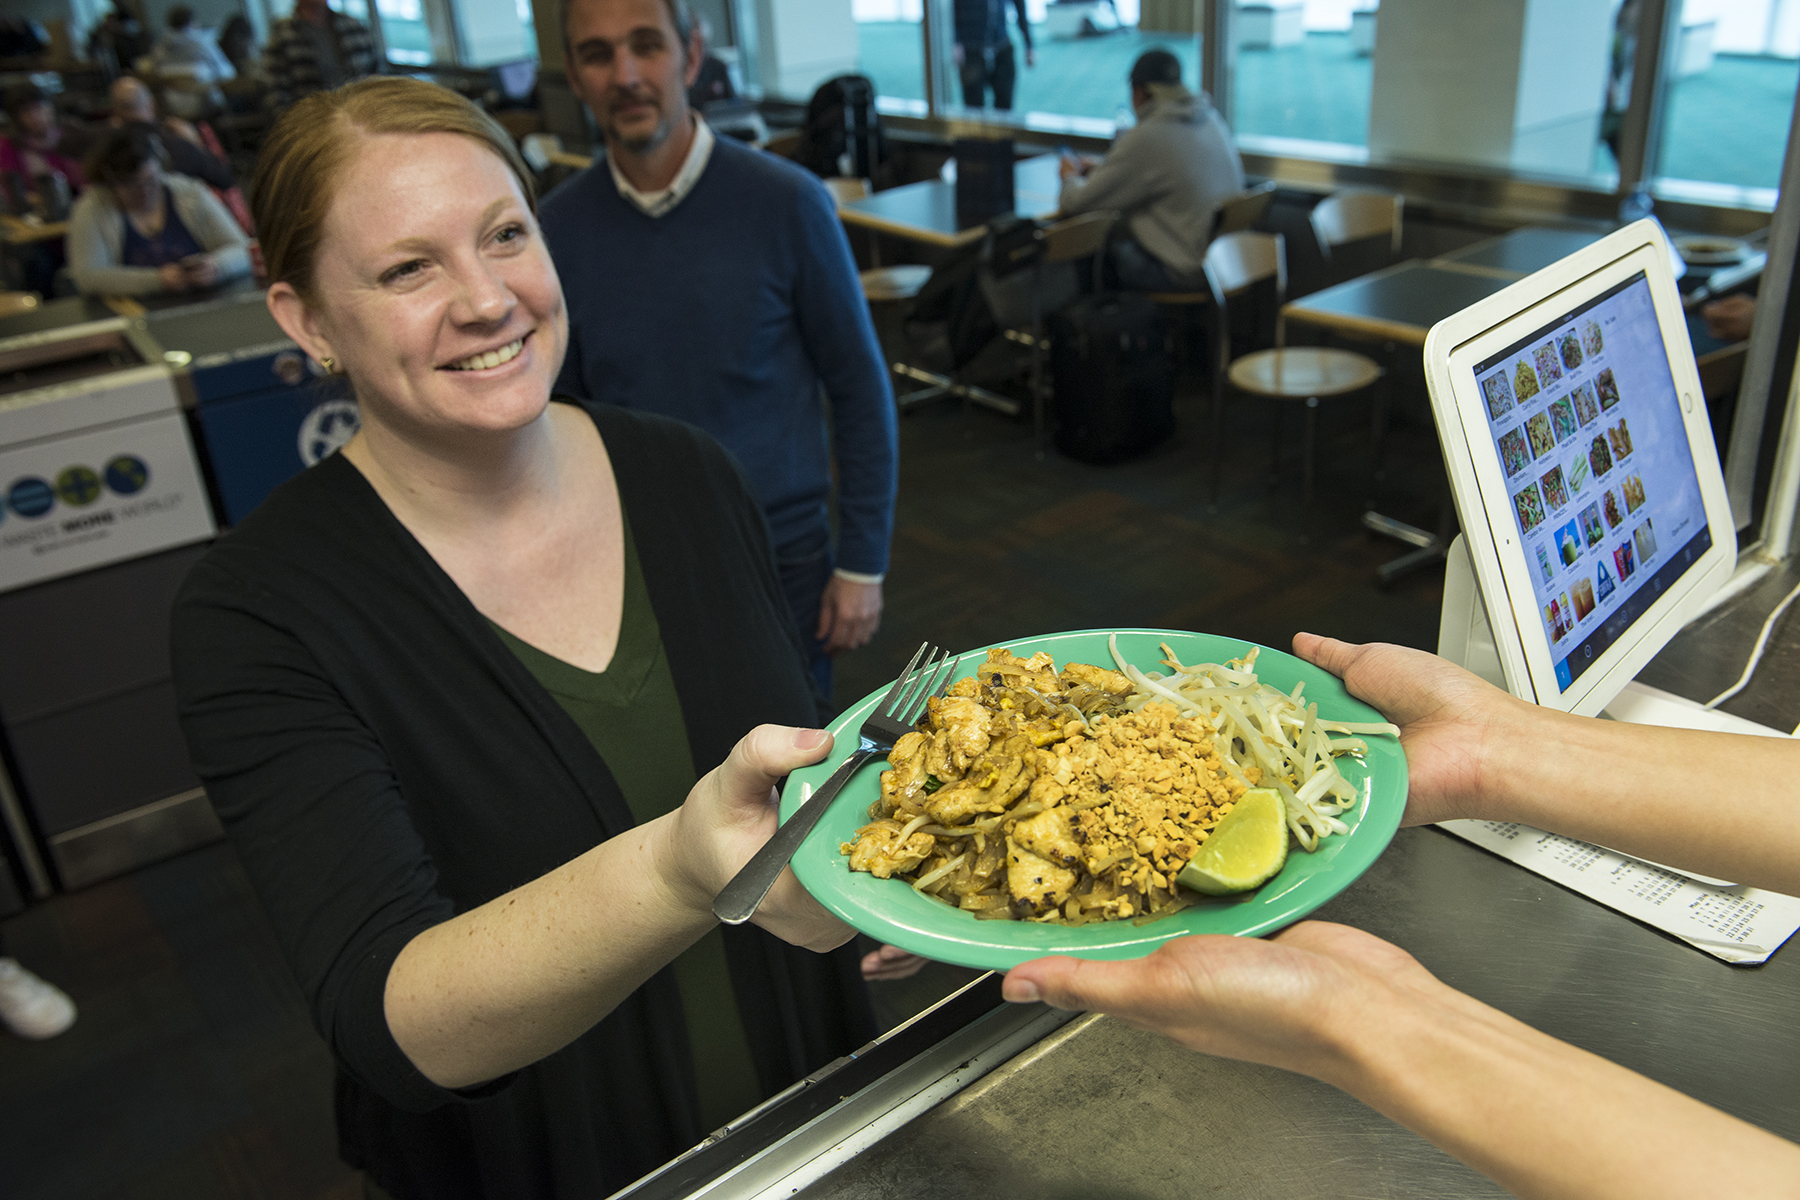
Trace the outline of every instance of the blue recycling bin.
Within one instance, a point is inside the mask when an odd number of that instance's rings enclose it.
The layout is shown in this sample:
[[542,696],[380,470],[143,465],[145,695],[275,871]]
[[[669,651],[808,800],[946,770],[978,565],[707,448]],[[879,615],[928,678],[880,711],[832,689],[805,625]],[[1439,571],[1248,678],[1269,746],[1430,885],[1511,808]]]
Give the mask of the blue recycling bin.
[[206,468],[223,525],[238,524],[279,484],[342,446],[359,428],[358,409],[343,378],[322,376],[273,320],[259,291],[222,298],[211,304],[147,315],[146,329],[179,374],[178,386],[197,426]]

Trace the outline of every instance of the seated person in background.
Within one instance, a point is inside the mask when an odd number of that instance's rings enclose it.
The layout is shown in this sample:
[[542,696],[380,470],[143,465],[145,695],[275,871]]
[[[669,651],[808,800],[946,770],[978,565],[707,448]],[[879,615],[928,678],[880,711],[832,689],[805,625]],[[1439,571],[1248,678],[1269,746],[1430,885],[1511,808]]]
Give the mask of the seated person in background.
[[159,118],[150,88],[136,77],[127,75],[116,80],[110,89],[111,113],[108,124],[114,129],[137,127],[162,135],[160,140],[172,172],[202,181],[216,189],[229,189],[237,184],[229,166],[206,148],[199,132],[192,123],[177,117]]
[[[1173,940],[1148,957],[1123,963],[1047,958],[1013,968],[1004,985],[1007,999],[1102,1011],[1206,1053],[1282,1067],[1338,1086],[1523,1197],[1800,1196],[1800,1147],[1531,1028],[1441,983],[1402,949],[1349,927],[1308,920],[1265,940],[1215,936]],[[1800,747],[1780,739],[1649,727],[1562,714],[1521,701],[1435,656],[1391,645],[1355,646],[1300,633],[1294,652],[1342,677],[1349,690],[1401,726],[1409,777],[1405,824],[1464,818],[1520,822],[1649,859],[1800,896],[1800,827],[1793,821]],[[1720,780],[1759,781],[1731,791],[1732,819],[1720,818]]]
[[1709,334],[1723,342],[1734,343],[1745,341],[1750,335],[1757,306],[1757,297],[1751,294],[1739,293],[1722,297],[1703,306],[1701,312]]
[[328,8],[326,0],[296,0],[292,15],[273,24],[262,60],[276,107],[286,107],[305,95],[334,88],[379,72],[375,42],[368,28],[354,18]]
[[1122,213],[1124,227],[1108,251],[1119,288],[1165,292],[1203,287],[1202,268],[1216,210],[1222,201],[1245,188],[1244,168],[1229,129],[1208,98],[1182,86],[1180,61],[1167,50],[1153,49],[1140,56],[1130,72],[1131,99],[1139,123],[1119,136],[1103,161],[1095,162],[1064,153],[1060,210],[1065,216],[1110,209]]
[[169,9],[166,16],[167,30],[158,40],[151,53],[154,71],[157,75],[186,74],[203,83],[217,83],[234,78],[236,69],[212,37],[193,26],[193,10],[183,3]]
[[248,112],[258,107],[269,86],[252,25],[241,12],[226,21],[219,32],[218,47],[234,68],[235,76],[220,85],[233,112]]
[[[7,207],[27,206],[52,219],[61,218],[56,209],[84,189],[85,176],[77,156],[80,148],[71,145],[68,131],[60,124],[50,95],[34,83],[26,82],[9,87],[0,101],[8,120],[8,132],[0,138],[0,180],[8,193],[0,198]],[[42,197],[38,191],[46,186],[56,189],[61,197]]]
[[230,214],[204,184],[177,174],[165,174],[166,155],[159,135],[141,125],[116,130],[88,161],[93,184],[73,207],[67,239],[70,274],[83,294],[140,295],[183,292],[212,286],[248,274],[250,267],[247,239]]
[[137,59],[149,52],[151,38],[123,0],[115,0],[113,6],[96,25],[88,38],[88,58],[100,65],[107,76],[134,69]]

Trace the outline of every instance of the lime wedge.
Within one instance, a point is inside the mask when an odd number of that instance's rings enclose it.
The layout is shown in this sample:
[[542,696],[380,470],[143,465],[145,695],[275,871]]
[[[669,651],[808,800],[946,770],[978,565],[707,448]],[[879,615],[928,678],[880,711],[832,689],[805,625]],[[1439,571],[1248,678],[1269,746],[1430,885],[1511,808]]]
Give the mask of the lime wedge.
[[1289,839],[1284,802],[1278,792],[1267,787],[1248,789],[1205,841],[1193,860],[1177,874],[1177,883],[1207,895],[1222,895],[1254,889],[1273,877],[1285,863]]

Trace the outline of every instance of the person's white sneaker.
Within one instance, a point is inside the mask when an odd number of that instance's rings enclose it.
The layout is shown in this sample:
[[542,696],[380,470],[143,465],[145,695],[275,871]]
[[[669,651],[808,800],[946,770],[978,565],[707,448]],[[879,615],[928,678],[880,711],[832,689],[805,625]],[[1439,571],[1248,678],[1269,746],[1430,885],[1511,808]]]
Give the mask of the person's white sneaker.
[[0,1021],[17,1036],[32,1040],[48,1039],[66,1031],[76,1020],[76,1008],[69,996],[60,989],[38,977],[10,958],[0,958]]

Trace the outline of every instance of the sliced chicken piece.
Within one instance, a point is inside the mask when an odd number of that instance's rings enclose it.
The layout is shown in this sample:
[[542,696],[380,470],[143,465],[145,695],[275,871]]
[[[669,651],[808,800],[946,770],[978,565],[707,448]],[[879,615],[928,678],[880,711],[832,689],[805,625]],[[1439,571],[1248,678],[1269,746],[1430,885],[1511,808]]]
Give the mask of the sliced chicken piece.
[[1019,845],[1015,839],[1008,838],[1007,847],[1007,879],[1015,910],[1025,915],[1038,915],[1060,906],[1076,883],[1078,873],[1048,860]]
[[1014,827],[1012,837],[1019,846],[1047,860],[1068,867],[1078,867],[1083,861],[1083,846],[1074,838],[1069,814],[1059,809],[1051,809],[1019,821]]
[[932,725],[947,734],[947,753],[949,764],[960,773],[978,755],[987,750],[991,740],[990,729],[993,713],[977,700],[969,697],[948,696],[930,701],[929,709]]
[[992,684],[998,678],[1007,685],[1028,687],[1047,695],[1063,691],[1062,685],[1055,672],[1054,663],[1049,654],[1040,651],[1029,659],[1020,659],[1005,648],[997,648],[989,651],[988,658],[977,671],[982,682]]
[[935,821],[945,826],[965,825],[979,815],[1004,811],[1005,803],[993,791],[965,781],[945,786],[934,793],[925,801],[925,811]]
[[899,795],[910,795],[926,782],[926,753],[930,740],[926,734],[915,731],[907,734],[898,741],[888,757],[892,770],[882,775],[884,793],[890,790]]
[[849,854],[851,870],[867,872],[885,880],[898,872],[908,871],[922,863],[933,851],[935,839],[931,834],[916,832],[901,841],[902,826],[898,821],[882,820],[859,829],[857,841],[842,851]]

